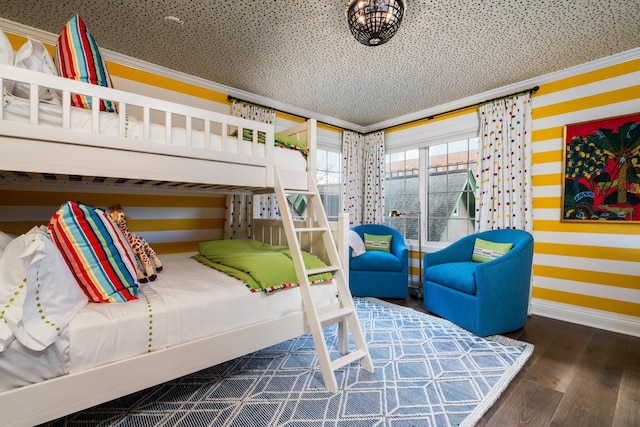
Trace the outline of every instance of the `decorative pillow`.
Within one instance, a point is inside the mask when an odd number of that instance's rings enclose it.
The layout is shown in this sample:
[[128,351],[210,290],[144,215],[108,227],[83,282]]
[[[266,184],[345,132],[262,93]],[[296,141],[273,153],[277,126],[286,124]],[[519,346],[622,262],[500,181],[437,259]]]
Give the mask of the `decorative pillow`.
[[137,278],[136,261],[128,242],[113,220],[106,212],[78,202],[70,202],[63,204],[50,220],[49,227],[52,236],[80,286],[92,302],[123,302],[136,299],[139,283]]
[[364,233],[364,237],[365,249],[368,251],[373,251],[371,250],[390,252],[390,244],[392,239],[392,235],[373,235]]
[[39,226],[12,240],[0,261],[0,302],[3,308],[0,319],[0,351],[15,338],[27,348],[37,351],[43,350],[56,340],[60,332],[65,329],[71,320],[88,302],[86,296],[76,284],[74,278],[56,246],[47,235],[45,226]]
[[349,230],[349,245],[352,249],[352,256],[355,257],[362,255],[366,252],[365,244],[359,234],[353,230]]
[[[249,129],[243,129],[243,139],[246,141],[252,141],[253,137],[253,130]],[[266,138],[264,132],[259,131],[257,140],[259,144],[260,143],[264,144]],[[238,135],[238,131],[239,130],[235,129],[230,133],[230,136],[235,137]]]
[[[55,65],[48,51],[41,42],[28,38],[27,42],[19,49],[15,56],[15,67],[41,72],[52,75],[58,75]],[[44,87],[39,87],[39,99],[43,101],[53,101],[59,104],[61,97],[61,93],[57,91]],[[28,84],[15,82],[12,94],[22,98],[29,98],[30,91]]]
[[476,238],[472,257],[472,261],[477,262],[487,262],[495,259],[505,254],[513,247],[513,243],[498,243]]
[[[66,23],[57,41],[55,56],[59,75],[65,77],[105,87],[113,87],[107,68],[94,38],[78,14]],[[72,105],[91,109],[91,98],[84,95],[72,94]],[[100,111],[117,112],[115,103],[110,101],[100,100]]]

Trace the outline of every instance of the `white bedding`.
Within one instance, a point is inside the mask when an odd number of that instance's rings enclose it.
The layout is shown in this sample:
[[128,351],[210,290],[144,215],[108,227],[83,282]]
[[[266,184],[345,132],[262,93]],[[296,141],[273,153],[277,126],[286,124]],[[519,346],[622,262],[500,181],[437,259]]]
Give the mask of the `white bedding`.
[[[302,309],[299,288],[284,289],[270,294],[250,292],[241,282],[189,258],[164,260],[164,268],[156,281],[141,286],[139,300],[125,303],[104,304],[90,303],[75,316],[68,328],[69,347],[67,356],[65,339],[58,341],[41,355],[33,354],[29,357],[17,356],[9,350],[0,356],[0,372],[24,372],[28,375],[24,379],[6,378],[12,384],[5,384],[4,375],[0,376],[0,391],[15,387],[18,380],[22,386],[34,380],[34,376],[29,374],[36,359],[45,358],[49,364],[61,358],[68,367],[51,366],[51,377],[65,373],[75,373],[97,366],[131,357],[162,348],[187,342],[280,317]],[[312,285],[312,294],[319,307],[336,301],[335,283]],[[38,380],[47,375],[38,368]],[[6,361],[10,361],[15,364],[7,368]]]
[[[219,133],[211,132],[208,151],[248,154],[253,154],[260,158],[265,156],[265,144],[257,144],[232,136],[228,136],[223,140]],[[149,137],[145,138],[142,122],[135,117],[128,115],[126,121],[124,137],[139,140],[146,139],[150,141],[166,144],[166,126],[156,123],[150,123]],[[30,111],[29,100],[11,96],[11,102],[4,107],[3,120],[25,123],[29,123]],[[274,161],[276,166],[282,166],[288,169],[304,171],[306,167],[306,159],[295,150],[276,146]],[[62,107],[55,102],[39,102],[38,125],[58,128],[62,128]],[[92,133],[92,111],[83,108],[71,107],[70,124],[71,129],[88,133]],[[117,113],[99,112],[100,134],[115,136],[119,136],[119,117]],[[187,146],[187,133],[184,127],[172,126],[170,146]],[[191,147],[198,149],[205,149],[205,132],[197,130],[192,130],[191,139]]]

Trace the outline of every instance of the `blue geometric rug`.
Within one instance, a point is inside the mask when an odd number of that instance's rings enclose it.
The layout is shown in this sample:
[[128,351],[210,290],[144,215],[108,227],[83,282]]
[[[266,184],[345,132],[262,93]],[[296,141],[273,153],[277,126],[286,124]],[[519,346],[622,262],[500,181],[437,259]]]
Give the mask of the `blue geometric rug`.
[[[500,336],[481,338],[445,320],[372,298],[355,298],[356,307],[374,364],[374,373],[367,372],[356,362],[336,372],[339,391],[334,395],[324,388],[312,338],[305,335],[280,344],[60,419],[47,424],[53,426],[219,426],[256,427],[271,426],[312,427],[321,426],[344,427],[473,426],[491,406],[528,359],[533,349],[533,345]],[[330,349],[337,346],[336,329],[335,325],[324,330]]]

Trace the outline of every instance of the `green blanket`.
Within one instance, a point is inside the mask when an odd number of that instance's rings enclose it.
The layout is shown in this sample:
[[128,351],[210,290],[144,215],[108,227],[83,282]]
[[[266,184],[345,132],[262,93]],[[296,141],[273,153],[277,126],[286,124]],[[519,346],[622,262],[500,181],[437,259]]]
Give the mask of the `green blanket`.
[[[199,243],[199,254],[192,257],[204,264],[226,273],[243,281],[252,292],[260,291],[269,292],[288,287],[298,286],[297,277],[289,248],[285,246],[275,246],[252,240],[213,240]],[[303,251],[303,259],[307,269],[323,267],[327,265],[315,256]],[[310,276],[310,281],[314,283],[333,279],[332,273],[323,273]]]
[[[308,146],[303,142],[293,137],[278,133],[274,133],[274,146],[300,151],[305,158],[308,156],[309,150]],[[252,141],[253,131],[248,129],[243,129],[243,140]],[[262,132],[258,132],[258,143],[265,144],[265,134]],[[233,130],[230,135],[233,136],[237,136],[237,130]]]

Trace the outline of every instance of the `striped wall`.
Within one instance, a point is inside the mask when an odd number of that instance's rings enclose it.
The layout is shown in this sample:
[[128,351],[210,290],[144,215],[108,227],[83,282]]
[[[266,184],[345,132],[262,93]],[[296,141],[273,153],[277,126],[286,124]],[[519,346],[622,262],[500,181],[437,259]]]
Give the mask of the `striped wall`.
[[535,240],[534,277],[532,308],[533,312],[551,317],[628,333],[640,336],[640,223],[588,223],[562,222],[563,142],[564,125],[640,112],[640,52],[636,51],[619,59],[611,58],[605,64],[592,67],[584,66],[541,84],[540,89],[534,96],[532,113],[534,234]]
[[138,194],[116,188],[86,188],[74,190],[72,182],[65,185],[50,185],[28,188],[10,188],[0,187],[0,230],[16,234],[24,233],[34,226],[46,224],[61,204],[68,200],[79,201],[106,210],[112,205],[120,204],[129,218],[127,223],[131,231],[145,238],[158,254],[189,252],[196,252],[198,242],[206,240],[219,239],[223,237],[223,224],[225,201],[224,196],[218,195],[191,194],[187,195],[183,192],[172,194]]

